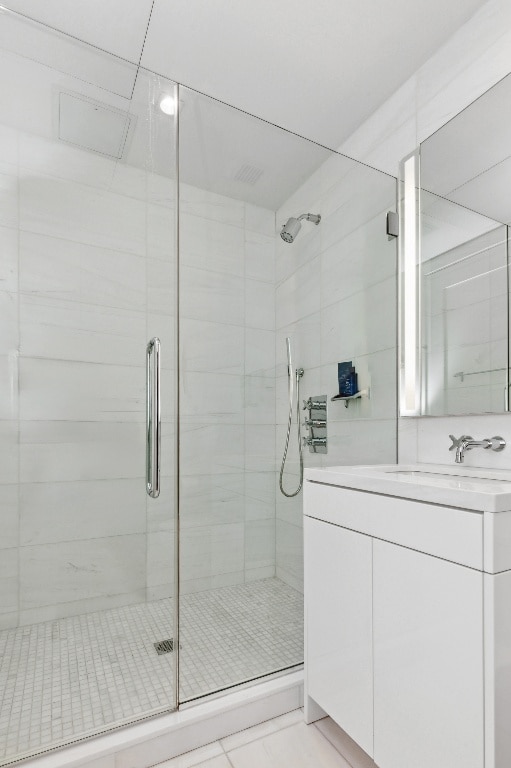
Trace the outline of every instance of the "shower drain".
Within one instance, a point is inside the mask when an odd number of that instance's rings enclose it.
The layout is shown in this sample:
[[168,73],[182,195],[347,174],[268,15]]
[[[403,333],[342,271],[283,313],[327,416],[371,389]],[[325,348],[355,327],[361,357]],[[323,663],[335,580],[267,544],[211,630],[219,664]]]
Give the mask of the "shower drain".
[[157,642],[153,644],[156,650],[158,655],[160,655],[172,652],[174,648],[174,641],[172,637],[171,639],[167,639],[162,641]]

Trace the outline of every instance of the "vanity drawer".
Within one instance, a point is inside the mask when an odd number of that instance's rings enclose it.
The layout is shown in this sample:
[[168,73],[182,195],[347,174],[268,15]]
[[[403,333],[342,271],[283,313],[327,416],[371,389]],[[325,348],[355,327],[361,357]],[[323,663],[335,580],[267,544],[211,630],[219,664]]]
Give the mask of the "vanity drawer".
[[307,480],[304,487],[304,515],[438,557],[479,570],[483,570],[483,513],[350,489],[322,484]]

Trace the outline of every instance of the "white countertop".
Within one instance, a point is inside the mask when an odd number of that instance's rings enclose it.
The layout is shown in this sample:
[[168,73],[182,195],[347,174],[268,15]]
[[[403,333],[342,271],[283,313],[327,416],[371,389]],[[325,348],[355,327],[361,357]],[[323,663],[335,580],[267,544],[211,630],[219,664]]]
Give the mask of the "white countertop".
[[490,470],[453,465],[418,464],[414,465],[393,465],[339,466],[305,469],[305,480],[309,481],[380,494],[479,511],[496,512],[511,510],[511,471],[503,470]]

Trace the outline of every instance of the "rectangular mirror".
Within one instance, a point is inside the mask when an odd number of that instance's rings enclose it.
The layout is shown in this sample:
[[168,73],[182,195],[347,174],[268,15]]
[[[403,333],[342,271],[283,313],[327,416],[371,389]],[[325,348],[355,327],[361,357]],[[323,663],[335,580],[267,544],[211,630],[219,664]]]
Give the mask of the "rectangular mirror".
[[506,113],[511,111],[511,78],[510,74],[421,144],[419,151],[401,163],[400,185],[401,229],[400,233],[401,389],[401,415],[428,416],[499,413],[509,410],[509,226],[511,222],[511,143],[508,136]]

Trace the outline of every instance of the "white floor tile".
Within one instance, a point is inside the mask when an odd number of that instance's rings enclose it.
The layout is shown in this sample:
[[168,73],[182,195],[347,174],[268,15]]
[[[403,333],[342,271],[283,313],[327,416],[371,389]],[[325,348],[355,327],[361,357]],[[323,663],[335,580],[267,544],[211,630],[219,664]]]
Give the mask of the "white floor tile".
[[212,764],[209,762],[220,756],[225,757],[223,750],[219,742],[214,742],[203,747],[191,751],[159,764],[154,768],[194,768],[199,765]]
[[302,722],[229,752],[228,756],[233,768],[352,768],[349,764],[333,746],[321,734],[314,726],[308,726]]
[[221,740],[220,743],[224,750],[228,752],[283,729],[291,726],[303,721],[303,712],[298,709],[267,721],[229,736]]

